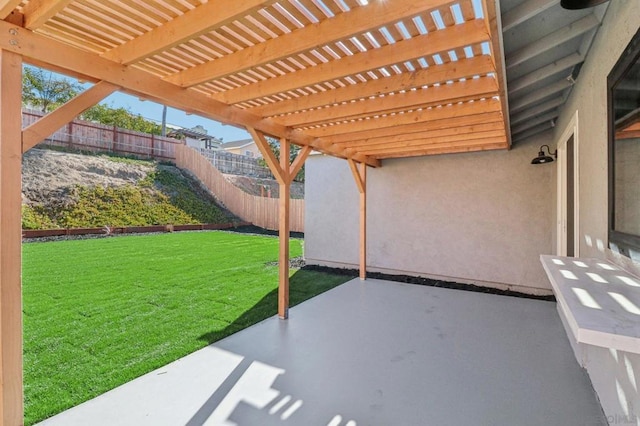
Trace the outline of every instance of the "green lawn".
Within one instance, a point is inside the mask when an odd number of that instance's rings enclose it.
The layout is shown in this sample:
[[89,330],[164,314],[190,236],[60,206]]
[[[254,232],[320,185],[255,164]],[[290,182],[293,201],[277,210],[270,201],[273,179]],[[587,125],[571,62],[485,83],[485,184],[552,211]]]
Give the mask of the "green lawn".
[[[277,309],[277,267],[264,264],[277,260],[278,242],[277,238],[218,232],[199,232],[23,244],[25,424],[31,424],[69,408],[275,314]],[[291,272],[291,305],[296,304],[346,281],[347,277],[300,270]],[[301,256],[302,240],[291,240],[291,256]]]

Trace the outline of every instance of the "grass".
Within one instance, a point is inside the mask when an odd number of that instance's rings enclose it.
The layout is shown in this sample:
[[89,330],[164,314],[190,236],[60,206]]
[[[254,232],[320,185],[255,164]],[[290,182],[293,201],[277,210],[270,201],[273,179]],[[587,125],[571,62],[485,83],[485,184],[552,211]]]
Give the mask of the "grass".
[[[30,425],[96,396],[275,314],[277,307],[277,267],[265,265],[277,259],[278,240],[270,237],[217,232],[198,232],[24,244],[23,249],[25,424]],[[291,305],[296,304],[346,281],[348,277],[298,270],[291,277]],[[291,256],[301,256],[301,240],[291,240]]]

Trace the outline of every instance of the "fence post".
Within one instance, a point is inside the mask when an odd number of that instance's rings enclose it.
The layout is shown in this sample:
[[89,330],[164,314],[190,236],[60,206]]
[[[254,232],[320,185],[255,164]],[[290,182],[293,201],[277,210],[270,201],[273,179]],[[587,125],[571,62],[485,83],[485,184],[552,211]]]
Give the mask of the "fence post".
[[72,121],[68,123],[68,131],[67,129],[68,135],[68,147],[71,148],[72,148],[73,144],[72,140],[73,130],[73,121]]
[[113,137],[111,151],[115,153],[117,150],[116,146],[117,142],[117,135],[118,137],[117,131],[117,127],[115,124],[113,127]]
[[151,135],[151,143],[150,158],[153,159],[155,158],[154,147],[155,137],[153,133]]

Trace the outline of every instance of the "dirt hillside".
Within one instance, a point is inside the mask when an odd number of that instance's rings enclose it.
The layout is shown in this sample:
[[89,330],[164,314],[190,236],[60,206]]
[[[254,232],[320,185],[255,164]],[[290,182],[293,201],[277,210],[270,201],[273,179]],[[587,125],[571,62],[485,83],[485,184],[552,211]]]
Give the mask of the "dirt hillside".
[[134,163],[116,161],[106,156],[89,156],[39,149],[31,149],[23,156],[22,173],[22,190],[23,204],[34,205],[45,203],[58,203],[67,204],[70,200],[71,188],[77,185],[112,187],[121,187],[127,185],[135,185],[145,178],[153,170],[153,166],[142,162]]
[[[279,198],[279,186],[278,182],[272,179],[267,179],[255,178],[244,176],[225,174],[225,178],[244,191],[250,194],[258,196],[269,197],[269,193],[272,198]],[[291,189],[291,198],[298,199],[304,199],[304,183],[300,182],[292,182]]]
[[[110,157],[106,155],[85,155],[42,149],[32,149],[23,156],[22,179],[23,229],[38,229],[107,226],[127,226],[167,224],[212,223],[226,223],[237,218],[220,206],[212,195],[189,173],[172,166],[153,162]],[[226,175],[227,179],[246,192],[259,196],[278,198],[278,185],[275,180],[251,178],[242,176]],[[295,182],[292,186],[292,198],[304,198],[304,184]]]

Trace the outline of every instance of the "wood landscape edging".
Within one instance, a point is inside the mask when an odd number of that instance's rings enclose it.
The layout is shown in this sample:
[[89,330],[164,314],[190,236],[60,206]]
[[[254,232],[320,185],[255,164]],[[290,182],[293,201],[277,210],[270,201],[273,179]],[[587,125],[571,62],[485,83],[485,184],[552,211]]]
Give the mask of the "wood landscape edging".
[[106,235],[121,234],[144,233],[171,232],[201,230],[218,230],[229,229],[244,226],[251,226],[252,224],[248,222],[231,222],[233,223],[215,224],[199,224],[177,225],[129,226],[131,227],[116,227],[82,228],[46,229],[42,230],[22,230],[22,236],[24,239],[71,235],[97,235],[102,234]]

